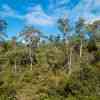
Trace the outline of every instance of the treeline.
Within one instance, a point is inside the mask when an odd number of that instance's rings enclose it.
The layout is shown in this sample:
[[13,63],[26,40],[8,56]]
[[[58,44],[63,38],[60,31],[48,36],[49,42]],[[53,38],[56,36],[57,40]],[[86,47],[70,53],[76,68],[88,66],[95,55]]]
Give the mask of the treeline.
[[9,40],[7,38],[6,29],[8,25],[7,24],[5,20],[0,19],[0,78],[1,76],[0,83],[0,100],[81,100],[100,100],[100,72],[99,74],[100,68],[100,20],[95,21],[92,23],[86,23],[86,22],[83,18],[79,18],[78,22],[77,20],[75,24],[76,25],[71,25],[69,20],[68,19],[64,17],[65,18],[60,18],[57,22],[57,26],[59,30],[63,34],[59,35],[52,35],[48,36],[48,34],[45,34],[38,29],[32,26],[27,26],[20,32]]

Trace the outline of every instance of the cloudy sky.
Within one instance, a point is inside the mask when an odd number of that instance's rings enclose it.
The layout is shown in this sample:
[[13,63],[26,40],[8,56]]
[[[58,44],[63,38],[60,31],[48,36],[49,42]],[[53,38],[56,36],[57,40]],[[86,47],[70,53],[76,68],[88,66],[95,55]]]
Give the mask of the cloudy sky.
[[41,29],[46,35],[46,33],[53,34],[57,33],[58,34],[60,33],[56,26],[57,26],[56,23],[57,19],[66,15],[73,23],[79,18],[77,17],[83,17],[89,22],[94,21],[92,20],[100,19],[100,0],[0,0],[0,17],[5,18],[8,24],[8,27],[7,32],[10,38],[11,37],[15,35],[15,34],[21,31],[24,26],[29,24],[30,25],[34,25],[35,27]]

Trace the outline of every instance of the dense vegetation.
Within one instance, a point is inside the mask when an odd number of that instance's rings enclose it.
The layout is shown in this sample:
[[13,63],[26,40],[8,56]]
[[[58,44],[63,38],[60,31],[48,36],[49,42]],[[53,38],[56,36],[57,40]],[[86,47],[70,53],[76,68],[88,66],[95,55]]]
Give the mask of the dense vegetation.
[[58,29],[60,30],[62,34],[60,35],[54,35],[48,36],[39,30],[32,26],[28,26],[23,29],[19,34],[17,37],[17,35],[12,38],[13,39],[8,40],[7,38],[6,31],[7,25],[6,21],[5,21],[1,19],[0,22],[0,100],[100,100],[100,21],[95,21],[92,23],[87,23],[81,18],[77,21],[73,27],[70,24],[69,20],[66,18],[62,18],[58,20],[57,25]]

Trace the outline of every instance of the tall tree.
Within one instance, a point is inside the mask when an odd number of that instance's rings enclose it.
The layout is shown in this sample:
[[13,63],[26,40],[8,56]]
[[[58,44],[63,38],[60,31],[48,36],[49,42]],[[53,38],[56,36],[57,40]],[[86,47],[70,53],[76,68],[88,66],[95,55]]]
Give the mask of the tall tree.
[[[68,19],[65,17],[58,20],[58,26],[59,30],[63,33],[63,40],[66,48],[66,44],[67,42],[69,55],[68,60],[68,67],[69,69],[68,74],[70,75],[72,71],[72,67],[71,69],[72,65],[72,47],[71,47],[69,39],[70,39],[69,36],[70,38],[70,33],[71,27],[70,27]],[[66,54],[65,53],[65,55],[66,55]]]
[[41,32],[33,27],[32,26],[28,26],[24,28],[24,29],[20,34],[20,36],[22,36],[24,40],[26,45],[28,48],[29,55],[30,61],[30,66],[32,71],[32,66],[34,62],[32,61],[35,61],[35,56],[34,58],[35,54],[35,50],[38,46],[38,43],[40,39],[40,36]]
[[[12,46],[15,52],[15,54],[16,56],[16,50],[17,40],[16,42],[17,38],[18,37],[13,36],[12,39]],[[14,70],[16,73],[17,69],[17,61],[16,57],[15,57],[14,64]]]
[[7,22],[5,20],[1,19],[0,20],[0,40],[4,40],[4,37],[7,37],[7,35],[5,31],[7,27]]
[[83,18],[79,18],[79,19],[76,23],[76,28],[75,26],[76,30],[76,33],[79,34],[80,38],[80,58],[82,58],[83,52],[83,46],[84,34],[84,29],[85,23],[83,22],[85,22]]
[[69,34],[68,33],[70,30],[69,20],[65,17],[64,18],[60,18],[58,21],[58,26],[59,30],[63,33],[63,39],[65,43],[68,38]]
[[96,20],[98,21],[94,21],[93,23],[87,25],[87,30],[90,34],[90,38],[91,38],[96,42],[94,43],[98,42],[96,43],[100,42],[100,20]]

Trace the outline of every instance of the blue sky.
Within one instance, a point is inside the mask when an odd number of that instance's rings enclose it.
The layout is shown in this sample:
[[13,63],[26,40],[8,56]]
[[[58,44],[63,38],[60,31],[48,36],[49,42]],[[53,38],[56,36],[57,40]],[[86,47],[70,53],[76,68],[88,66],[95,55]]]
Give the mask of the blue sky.
[[0,0],[0,17],[5,18],[8,24],[8,27],[7,32],[10,38],[11,37],[15,35],[15,34],[20,32],[26,24],[27,25],[32,25],[39,29],[41,29],[45,34],[49,33],[50,34],[60,34],[59,29],[58,31],[56,21],[59,20],[57,19],[66,15],[73,23],[79,18],[77,17],[85,17],[83,18],[87,20],[87,22],[92,22],[93,20],[100,19],[100,0]]

